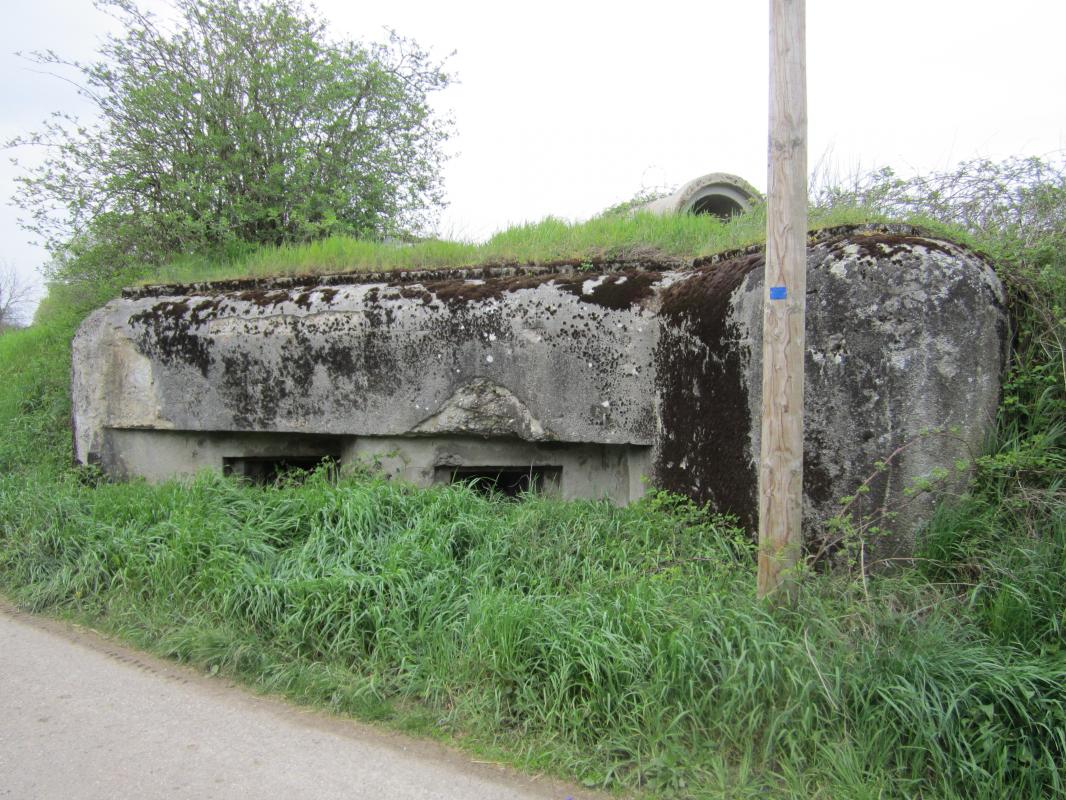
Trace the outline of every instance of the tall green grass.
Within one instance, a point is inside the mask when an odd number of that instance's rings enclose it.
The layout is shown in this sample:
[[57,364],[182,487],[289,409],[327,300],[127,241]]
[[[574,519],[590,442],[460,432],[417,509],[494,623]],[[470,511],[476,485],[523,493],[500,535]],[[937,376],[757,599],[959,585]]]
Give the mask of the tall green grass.
[[747,539],[725,521],[704,516],[683,501],[659,495],[624,510],[597,503],[500,502],[460,486],[419,491],[368,475],[255,489],[206,473],[190,484],[85,486],[72,476],[30,484],[11,474],[0,479],[0,584],[28,609],[74,611],[170,655],[318,703],[372,717],[421,718],[445,733],[474,732],[475,745],[501,747],[529,767],[554,764],[594,785],[642,787],[682,797],[729,789],[737,796],[1053,797],[1065,790],[1059,767],[1066,755],[1066,658],[1034,654],[995,639],[967,620],[959,602],[913,577],[876,580],[865,597],[855,583],[835,579],[810,585],[794,612],[771,613],[754,598],[754,575]]

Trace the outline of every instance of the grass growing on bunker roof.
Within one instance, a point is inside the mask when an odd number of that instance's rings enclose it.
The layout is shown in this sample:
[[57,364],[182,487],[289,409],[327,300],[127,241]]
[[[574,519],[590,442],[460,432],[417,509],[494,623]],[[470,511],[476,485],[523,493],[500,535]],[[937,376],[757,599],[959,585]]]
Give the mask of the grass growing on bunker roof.
[[[433,239],[415,242],[369,242],[340,236],[305,244],[258,248],[230,261],[192,256],[176,259],[143,282],[158,283],[180,283],[241,278],[402,269],[433,269],[470,267],[488,264],[518,264],[600,260],[689,259],[742,248],[765,241],[766,218],[762,207],[725,221],[710,216],[634,214],[605,214],[581,223],[552,218],[509,227],[480,244]],[[812,226],[819,227],[880,221],[875,215],[856,209],[834,209],[812,217]]]

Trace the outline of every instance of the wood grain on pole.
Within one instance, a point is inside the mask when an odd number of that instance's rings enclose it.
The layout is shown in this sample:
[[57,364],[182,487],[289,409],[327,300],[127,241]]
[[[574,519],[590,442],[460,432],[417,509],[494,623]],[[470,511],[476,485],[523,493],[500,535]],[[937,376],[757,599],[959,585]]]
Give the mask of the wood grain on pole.
[[770,81],[768,219],[764,297],[762,415],[759,481],[759,539],[758,596],[782,594],[786,598],[794,597],[794,577],[802,546],[802,493],[807,207],[807,125],[805,51],[805,0],[770,0]]

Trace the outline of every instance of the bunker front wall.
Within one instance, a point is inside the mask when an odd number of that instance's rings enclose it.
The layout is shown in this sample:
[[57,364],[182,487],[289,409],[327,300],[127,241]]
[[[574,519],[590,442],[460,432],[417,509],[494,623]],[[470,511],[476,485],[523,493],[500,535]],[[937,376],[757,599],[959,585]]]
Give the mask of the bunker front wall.
[[[755,518],[761,375],[762,251],[753,250],[687,263],[646,261],[439,272],[408,272],[134,289],[90,315],[74,340],[73,384],[75,456],[115,476],[159,480],[209,467],[241,472],[253,459],[322,458],[375,463],[391,474],[424,486],[465,470],[544,470],[554,476],[547,488],[562,496],[635,501],[649,484],[678,491],[751,524]],[[1002,290],[987,263],[964,249],[905,228],[823,231],[809,247],[805,479],[805,511],[811,532],[896,448],[911,443],[873,478],[864,505],[904,509],[881,550],[904,551],[926,507],[903,492],[909,482],[980,447],[995,414],[1006,335]],[[958,427],[952,436],[921,436],[924,430]]]

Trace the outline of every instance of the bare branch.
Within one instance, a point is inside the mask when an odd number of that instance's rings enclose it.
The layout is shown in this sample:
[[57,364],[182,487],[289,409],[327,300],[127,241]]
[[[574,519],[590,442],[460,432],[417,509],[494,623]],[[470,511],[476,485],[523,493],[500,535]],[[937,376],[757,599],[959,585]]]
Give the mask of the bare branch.
[[5,262],[0,262],[0,331],[25,324],[24,310],[33,298],[33,286],[22,279],[11,265]]

